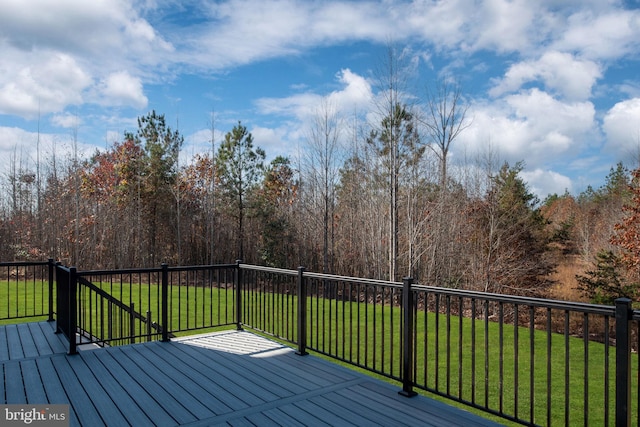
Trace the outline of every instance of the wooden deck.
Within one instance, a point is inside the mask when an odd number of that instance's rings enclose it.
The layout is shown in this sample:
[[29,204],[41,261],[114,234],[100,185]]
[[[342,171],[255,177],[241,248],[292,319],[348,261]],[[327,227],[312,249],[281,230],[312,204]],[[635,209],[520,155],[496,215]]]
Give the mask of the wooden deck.
[[0,402],[7,404],[70,404],[71,425],[156,426],[188,425],[193,426],[227,425],[242,426],[310,425],[461,426],[494,426],[498,424],[423,396],[408,398],[398,395],[399,388],[313,356],[299,356],[290,348],[245,331],[228,331],[176,339],[167,343],[155,342],[82,351],[72,357],[66,354],[64,338],[53,333],[54,323],[42,322],[18,325],[0,326],[0,363],[3,379],[0,383]]

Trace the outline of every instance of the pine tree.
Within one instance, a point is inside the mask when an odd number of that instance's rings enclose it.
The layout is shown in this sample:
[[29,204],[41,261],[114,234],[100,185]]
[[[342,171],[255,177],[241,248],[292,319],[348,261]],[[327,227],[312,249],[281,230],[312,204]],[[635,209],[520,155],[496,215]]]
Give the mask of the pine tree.
[[251,193],[259,182],[264,168],[265,152],[260,148],[253,148],[253,138],[245,126],[238,122],[231,132],[227,133],[217,152],[216,165],[222,194],[227,200],[231,216],[235,219],[236,224],[237,252],[238,259],[244,260],[245,254],[244,248],[245,230],[245,220],[247,216],[247,212],[252,206]]

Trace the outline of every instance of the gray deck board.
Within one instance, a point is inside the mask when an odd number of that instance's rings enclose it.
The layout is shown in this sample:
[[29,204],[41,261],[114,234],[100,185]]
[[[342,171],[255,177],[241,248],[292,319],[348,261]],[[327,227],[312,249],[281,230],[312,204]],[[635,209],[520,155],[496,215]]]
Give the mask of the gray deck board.
[[204,416],[213,416],[218,414],[230,412],[250,406],[233,396],[223,387],[214,380],[215,375],[207,372],[205,366],[197,366],[200,362],[196,360],[185,360],[163,351],[162,347],[156,347],[148,354],[153,354],[152,358],[157,364],[158,372],[162,372],[174,380],[177,385],[172,389],[179,389],[188,391],[190,396],[187,400],[182,391],[180,395],[185,404],[196,405],[194,414],[200,418]]
[[277,425],[286,426],[290,426],[301,425],[301,421],[296,419],[279,408],[275,408],[254,415],[252,419],[256,425],[260,425],[261,420],[267,420],[267,422],[274,421]]
[[224,382],[226,391],[248,406],[253,406],[261,404],[269,400],[274,400],[278,397],[268,390],[261,387],[257,384],[243,382],[238,380],[242,378],[242,371],[237,371],[233,369],[228,369],[228,365],[222,360],[214,362],[204,355],[197,349],[190,346],[175,346],[177,347],[167,349],[168,352],[180,358],[187,360],[194,370],[204,378],[217,379]]
[[178,348],[182,351],[191,355],[194,359],[201,360],[206,360],[215,364],[218,371],[223,370],[229,375],[231,382],[236,378],[242,378],[249,374],[253,380],[250,387],[247,391],[258,396],[262,401],[269,401],[289,396],[296,392],[302,392],[306,390],[302,387],[295,384],[291,384],[285,379],[278,377],[274,374],[264,369],[259,369],[254,363],[250,363],[242,354],[235,354],[227,352],[213,352],[199,345],[189,345],[187,341],[180,341]]
[[119,379],[125,387],[137,401],[140,408],[144,408],[145,411],[155,424],[160,425],[173,425],[195,421],[197,419],[181,405],[173,397],[169,391],[163,389],[149,377],[146,373],[127,361],[120,358],[117,349],[106,349],[101,351],[100,358],[108,368],[113,376]]
[[89,426],[92,425],[101,425],[105,423],[100,417],[93,403],[88,397],[75,374],[69,365],[67,357],[52,357],[51,361],[69,400],[71,406],[73,406],[78,417],[78,421],[83,425]]
[[23,326],[0,326],[0,364],[0,403],[69,404],[71,425],[196,426],[225,425],[236,426],[323,425],[394,426],[398,425],[477,426],[493,426],[497,424],[421,395],[410,399],[398,395],[399,388],[316,357],[296,355],[293,349],[244,331],[229,331],[176,339],[166,343],[154,342],[81,351],[76,355],[67,355],[59,335],[54,335],[54,324],[42,322]]
[[243,418],[249,421],[251,426],[270,427],[277,427],[282,425],[282,423],[278,423],[270,418],[267,417],[260,414],[253,414]]
[[[62,333],[55,333],[56,329],[56,322],[40,322],[40,325],[42,325],[42,329],[49,344],[52,352],[54,354],[67,352],[68,348],[68,343],[66,339]],[[49,333],[49,329],[54,333]]]
[[[104,389],[106,394],[112,398],[116,407],[121,408],[139,408],[136,402],[118,380],[112,376],[110,372],[96,356],[95,352],[88,352],[84,357],[85,361],[91,368],[92,373],[95,377],[100,379],[100,383]],[[122,412],[126,417],[128,423],[135,426],[151,426],[153,423],[142,410],[130,410]]]
[[35,322],[31,323],[28,323],[37,351],[38,356],[48,355],[58,353],[63,353],[66,349],[60,336],[51,332],[55,332],[55,322]]
[[33,334],[29,328],[29,324],[26,323],[22,324],[17,324],[17,331],[20,338],[23,353],[23,357],[37,357],[39,354],[38,350],[34,341]]
[[304,425],[315,426],[333,426],[330,424],[325,422],[321,419],[317,417],[313,414],[301,408],[295,404],[289,404],[281,407],[281,410],[299,423]]
[[[2,397],[6,396],[5,393],[5,379],[6,381],[5,367],[3,363],[0,367],[2,370],[0,373],[2,374],[2,378],[0,378],[0,397]],[[0,399],[0,403],[4,403],[1,398]]]
[[27,403],[24,389],[20,364],[19,362],[15,361],[11,363],[7,363],[4,367],[5,383],[5,391],[7,403],[14,403],[18,404]]
[[67,352],[68,346],[62,334],[55,334],[55,322],[30,322],[32,323],[17,324],[0,326],[0,362],[11,360],[18,360],[26,358],[37,357]]
[[116,425],[127,425],[125,418],[103,386],[105,382],[108,383],[108,378],[97,377],[92,373],[92,369],[88,367],[86,358],[68,357],[69,366],[74,372],[88,397],[93,404],[103,420],[108,420]]
[[[44,388],[48,399],[44,402],[29,402],[32,403],[70,404],[67,392],[63,386],[54,368],[50,357],[43,357],[35,360]],[[79,421],[73,406],[70,406],[70,425],[81,425]]]
[[27,324],[31,336],[33,340],[34,344],[36,348],[37,355],[44,355],[53,354],[54,352],[51,348],[46,336],[48,333],[42,330],[42,322],[33,322]]
[[[150,362],[141,354],[136,350],[141,346],[128,346],[120,349],[124,355],[128,356],[133,364],[128,365],[131,371],[131,377],[136,379],[139,384],[144,384],[151,385],[153,391],[152,395],[156,402],[165,410],[170,413],[175,420],[181,424],[191,422],[214,415],[213,412],[202,403],[198,394],[190,393],[188,389],[183,387],[174,379],[162,370],[154,369],[147,372],[143,372],[143,367]],[[179,402],[173,395],[178,395],[186,397]],[[118,357],[114,352],[113,356]]]
[[6,325],[6,338],[8,345],[8,350],[9,360],[14,359],[20,359],[24,358],[24,353],[22,349],[22,343],[21,343],[16,325]]
[[27,403],[39,403],[47,401],[47,396],[39,372],[35,359],[31,359],[20,362],[25,393]]
[[[342,419],[348,424],[353,425],[373,426],[380,425],[378,422],[379,418],[373,413],[369,411],[357,411],[353,409],[353,404],[337,397],[334,393],[326,395],[318,396],[310,399],[310,401],[323,408],[327,408]],[[332,400],[331,397],[335,397]]]

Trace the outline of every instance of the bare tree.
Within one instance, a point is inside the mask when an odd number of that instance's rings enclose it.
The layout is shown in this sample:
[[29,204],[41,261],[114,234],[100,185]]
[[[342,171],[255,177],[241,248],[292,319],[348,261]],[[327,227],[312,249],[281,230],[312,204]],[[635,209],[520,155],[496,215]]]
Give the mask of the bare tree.
[[406,57],[393,46],[389,45],[377,71],[377,83],[379,87],[379,93],[375,106],[379,122],[372,126],[373,129],[368,139],[370,146],[374,147],[378,155],[383,172],[382,180],[388,193],[388,273],[389,280],[398,280],[399,232],[400,198],[399,192],[402,169],[409,160],[415,156],[413,152],[418,150],[417,143],[418,139],[414,116],[406,100],[407,74]]
[[[314,119],[307,136],[306,167],[307,185],[313,187],[312,193],[317,195],[317,202],[319,202],[319,211],[322,218],[322,270],[325,274],[333,271],[333,252],[335,227],[333,219],[335,208],[336,187],[338,180],[339,163],[341,150],[340,142],[342,123],[335,107],[326,97],[317,108]],[[316,212],[310,212],[312,216]]]
[[447,181],[447,164],[449,152],[451,145],[464,129],[471,125],[466,116],[468,106],[463,103],[462,93],[459,84],[444,79],[436,83],[435,89],[427,87],[426,116],[421,121],[426,128],[429,139],[429,145],[440,160],[440,185],[445,190]]
[[[211,175],[211,179],[209,185],[208,200],[208,204],[207,208],[208,212],[208,223],[209,231],[208,235],[209,243],[209,263],[213,264],[215,261],[214,255],[215,251],[215,215],[216,203],[215,193],[216,189],[215,182],[216,170],[214,160],[210,163],[212,168]],[[211,159],[215,159],[215,129],[216,117],[215,112],[213,109],[211,113],[210,126]]]

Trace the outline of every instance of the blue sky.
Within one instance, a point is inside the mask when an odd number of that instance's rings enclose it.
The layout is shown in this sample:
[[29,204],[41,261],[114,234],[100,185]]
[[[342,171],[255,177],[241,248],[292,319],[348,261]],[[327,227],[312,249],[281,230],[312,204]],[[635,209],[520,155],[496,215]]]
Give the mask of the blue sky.
[[78,149],[87,154],[121,139],[124,131],[136,131],[136,119],[154,108],[185,136],[184,159],[209,146],[211,114],[214,110],[217,141],[241,119],[270,158],[282,154],[294,157],[304,150],[306,131],[323,96],[345,113],[371,110],[379,91],[374,73],[390,42],[405,53],[406,60],[414,66],[411,77],[412,93],[417,101],[425,96],[424,87],[445,76],[458,79],[469,107],[470,125],[451,148],[451,162],[458,165],[470,158],[485,156],[489,149],[503,161],[526,162],[522,176],[542,199],[549,193],[582,192],[587,185],[600,186],[611,167],[620,161],[635,168],[640,150],[640,3],[636,0],[514,0],[314,1],[292,0],[163,1],[159,0],[3,0],[0,5],[0,171],[7,168],[7,160],[14,157],[27,166],[34,161],[39,128],[42,154],[67,155],[76,140]]

